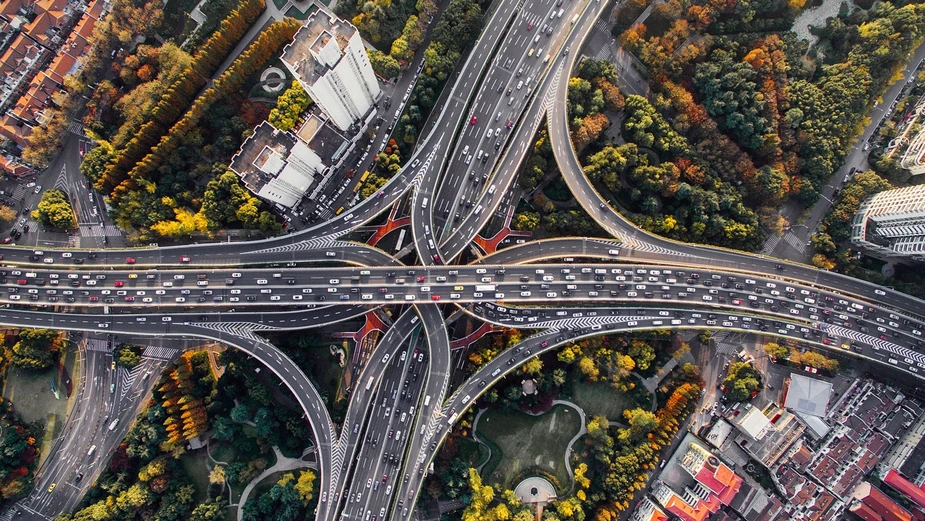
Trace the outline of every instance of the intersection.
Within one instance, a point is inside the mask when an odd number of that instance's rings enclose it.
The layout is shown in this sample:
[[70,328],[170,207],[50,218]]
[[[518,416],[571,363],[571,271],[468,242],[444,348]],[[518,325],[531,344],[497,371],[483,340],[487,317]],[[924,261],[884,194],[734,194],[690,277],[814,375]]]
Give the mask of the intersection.
[[[569,139],[566,100],[569,73],[581,57],[578,51],[609,4],[570,0],[561,13],[551,0],[527,2],[502,1],[494,9],[434,125],[402,170],[379,193],[326,222],[289,235],[258,241],[99,251],[1,249],[0,299],[11,306],[0,311],[0,324],[117,334],[207,338],[246,351],[279,377],[297,400],[314,432],[320,473],[320,497],[315,519],[409,519],[428,467],[455,420],[498,380],[532,357],[579,338],[613,332],[666,328],[753,331],[853,353],[919,376],[924,370],[922,300],[834,273],[731,250],[675,242],[640,231],[606,204],[584,175]],[[502,204],[545,116],[558,165],[578,202],[614,239],[569,238],[538,241],[507,248],[466,265],[453,264]],[[342,426],[335,425],[311,381],[292,360],[260,336],[261,332],[318,327],[361,316],[378,306],[397,306],[401,312],[360,373]],[[455,308],[497,325],[540,331],[487,363],[457,389],[449,389],[450,343],[443,316]],[[410,195],[412,237],[419,261],[408,266],[379,249],[346,240],[345,235],[379,215]],[[42,519],[64,511],[65,501],[53,497],[22,515]],[[527,57],[525,50],[541,40],[544,51]],[[551,34],[540,34],[536,24],[549,22]]]

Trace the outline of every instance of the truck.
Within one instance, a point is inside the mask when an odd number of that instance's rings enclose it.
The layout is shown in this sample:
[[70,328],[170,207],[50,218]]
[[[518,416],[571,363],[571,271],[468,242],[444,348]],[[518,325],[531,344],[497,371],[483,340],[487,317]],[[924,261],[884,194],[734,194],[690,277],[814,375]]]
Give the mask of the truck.
[[490,285],[476,285],[475,287],[475,291],[480,292],[491,292],[495,291],[496,287],[497,286],[493,285],[489,284]]
[[374,376],[370,376],[367,383],[366,388],[366,389],[368,392],[371,388],[374,380]]

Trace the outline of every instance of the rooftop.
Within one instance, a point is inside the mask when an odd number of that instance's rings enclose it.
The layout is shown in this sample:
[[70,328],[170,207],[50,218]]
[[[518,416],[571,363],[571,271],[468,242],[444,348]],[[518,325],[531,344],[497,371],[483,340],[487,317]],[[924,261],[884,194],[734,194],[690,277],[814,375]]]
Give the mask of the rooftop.
[[341,51],[347,47],[349,40],[356,32],[356,28],[347,22],[319,11],[311,15],[301,28],[296,32],[291,43],[284,48],[281,59],[291,66],[292,70],[296,72],[304,83],[312,85],[336,63],[330,61],[323,63],[316,58],[324,51],[329,49],[328,44],[334,43]]
[[825,416],[828,403],[831,396],[833,387],[831,383],[792,372],[784,406],[796,412],[821,417]]

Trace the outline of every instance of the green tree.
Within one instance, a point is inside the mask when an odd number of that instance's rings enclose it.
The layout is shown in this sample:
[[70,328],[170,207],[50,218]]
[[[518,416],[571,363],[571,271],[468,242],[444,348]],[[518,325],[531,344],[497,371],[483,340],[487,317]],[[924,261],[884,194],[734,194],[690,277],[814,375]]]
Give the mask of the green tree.
[[73,210],[64,193],[60,190],[53,188],[45,191],[36,209],[32,213],[33,218],[46,225],[56,228],[73,228],[77,225]]
[[727,375],[723,383],[725,387],[725,394],[732,400],[740,402],[748,401],[752,398],[752,394],[760,390],[762,386],[762,381],[761,374],[756,370],[752,364],[745,362],[734,362],[730,364]]
[[121,344],[117,349],[115,355],[116,361],[118,365],[131,369],[141,362],[141,358],[138,347],[125,344]]
[[268,119],[269,123],[278,129],[287,131],[293,128],[310,105],[311,101],[307,93],[297,80],[293,80],[291,86],[282,94],[277,99],[277,106],[271,110]]
[[33,369],[45,369],[51,366],[56,354],[63,346],[64,342],[57,331],[45,329],[24,329],[19,331],[19,340],[13,345],[11,362],[18,367]]

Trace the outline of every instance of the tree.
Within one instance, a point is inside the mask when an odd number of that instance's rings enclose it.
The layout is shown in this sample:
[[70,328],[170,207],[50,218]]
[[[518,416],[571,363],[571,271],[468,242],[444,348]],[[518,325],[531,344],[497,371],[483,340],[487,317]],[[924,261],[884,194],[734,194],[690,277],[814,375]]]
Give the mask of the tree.
[[224,518],[226,510],[226,500],[219,498],[209,498],[194,508],[190,515],[189,521],[217,521]]
[[296,484],[295,489],[298,493],[304,504],[307,506],[313,496],[313,485],[316,478],[315,473],[309,470],[307,471],[302,471]]
[[395,78],[401,73],[401,67],[398,60],[389,55],[374,49],[367,49],[367,54],[370,60],[371,66],[376,74],[388,80]]
[[73,210],[64,193],[60,190],[53,188],[45,191],[36,209],[32,213],[33,218],[46,225],[56,228],[73,228],[77,225]]
[[117,349],[115,355],[117,364],[130,369],[141,363],[141,358],[138,347],[125,344],[121,344]]
[[515,230],[524,231],[534,231],[538,225],[540,218],[537,212],[522,212],[515,215],[512,225]]
[[293,80],[291,86],[282,94],[277,99],[277,106],[271,110],[267,121],[277,129],[286,131],[294,128],[302,115],[310,105],[312,101],[298,80]]
[[4,205],[0,205],[0,220],[8,222],[14,221],[18,215],[16,211],[8,206]]
[[769,342],[764,345],[764,349],[768,355],[774,358],[781,359],[786,359],[789,353],[789,349],[785,347],[773,342]]
[[24,329],[19,332],[19,338],[12,348],[12,363],[19,367],[34,369],[44,369],[50,366],[56,354],[63,346],[64,342],[57,331],[45,329]]
[[209,474],[209,483],[213,485],[224,485],[225,481],[225,467],[221,465],[215,465],[211,470]]
[[725,390],[725,394],[732,400],[740,402],[748,401],[762,386],[762,379],[760,374],[751,363],[743,362],[734,362],[730,364],[727,375],[723,383]]

